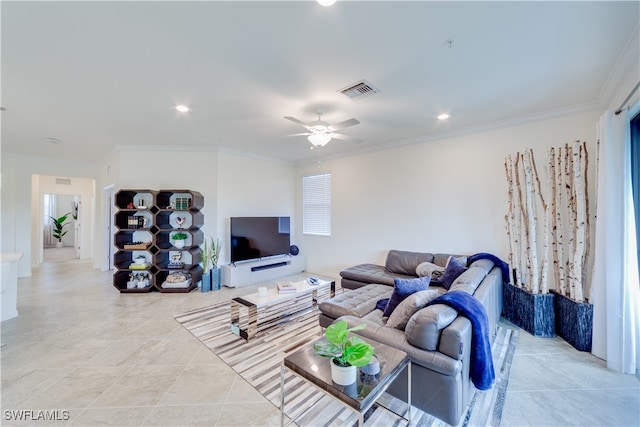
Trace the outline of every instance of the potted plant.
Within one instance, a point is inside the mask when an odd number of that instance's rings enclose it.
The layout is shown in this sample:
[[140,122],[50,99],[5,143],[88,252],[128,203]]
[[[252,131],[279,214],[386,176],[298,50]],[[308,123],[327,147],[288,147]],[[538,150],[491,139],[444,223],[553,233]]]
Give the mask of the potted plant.
[[217,266],[220,253],[220,240],[209,237],[204,239],[201,257],[201,263],[203,270],[203,274],[201,288],[202,292],[207,292],[209,290],[220,290],[220,271]]
[[62,237],[67,234],[68,231],[64,230],[64,226],[68,224],[67,220],[71,212],[69,212],[57,218],[50,216],[53,224],[53,234],[52,232],[53,237],[57,239],[58,241],[56,244],[57,247],[62,247],[63,245],[62,241]]
[[319,341],[313,346],[317,355],[331,358],[331,371],[333,381],[340,385],[348,385],[356,382],[356,367],[367,366],[370,362],[374,353],[374,347],[357,336],[353,335],[349,336],[350,332],[361,330],[365,328],[365,323],[349,329],[347,322],[343,320],[339,320],[326,328],[325,335],[326,340]]
[[177,233],[172,234],[171,239],[175,242],[173,243],[176,248],[183,248],[185,245],[185,241],[187,240],[188,236],[186,233],[182,232],[177,232]]

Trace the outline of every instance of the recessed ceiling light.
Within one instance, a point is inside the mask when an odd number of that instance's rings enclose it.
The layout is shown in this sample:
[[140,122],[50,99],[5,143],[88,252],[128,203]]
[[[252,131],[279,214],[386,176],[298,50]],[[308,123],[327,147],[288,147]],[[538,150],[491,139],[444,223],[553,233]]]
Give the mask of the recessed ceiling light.
[[178,111],[181,112],[187,112],[191,110],[187,107],[188,106],[183,105],[178,105],[174,108]]
[[323,6],[329,6],[333,5],[336,1],[337,0],[317,0],[318,3]]
[[449,114],[444,113],[437,116],[438,121],[439,120],[445,120],[449,118],[450,117]]

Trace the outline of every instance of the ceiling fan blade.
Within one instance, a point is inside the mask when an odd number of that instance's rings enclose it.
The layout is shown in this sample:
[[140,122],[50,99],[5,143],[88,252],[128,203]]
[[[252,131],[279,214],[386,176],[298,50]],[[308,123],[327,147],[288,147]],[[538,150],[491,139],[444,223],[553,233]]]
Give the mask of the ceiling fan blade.
[[293,122],[304,127],[305,128],[310,130],[310,126],[307,124],[293,117],[289,116],[285,116],[284,118]]
[[311,132],[307,132],[305,133],[300,133],[287,135],[287,137],[300,136],[308,136],[313,134]]
[[357,120],[358,119],[352,118],[336,124],[330,125],[329,128],[333,131],[339,130],[348,127],[356,125],[361,123]]
[[332,138],[338,139],[346,141],[355,142],[359,143],[363,141],[363,139],[354,137],[348,135],[333,133],[332,136]]

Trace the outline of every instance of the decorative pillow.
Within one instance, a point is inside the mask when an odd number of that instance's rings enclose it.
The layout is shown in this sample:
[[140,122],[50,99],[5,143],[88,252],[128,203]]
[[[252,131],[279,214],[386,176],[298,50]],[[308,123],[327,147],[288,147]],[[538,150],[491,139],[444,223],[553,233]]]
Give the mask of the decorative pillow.
[[442,285],[448,290],[457,277],[468,269],[462,264],[454,257],[450,257],[442,277]]
[[416,275],[419,277],[424,277],[429,276],[433,278],[433,272],[438,271],[444,271],[445,267],[439,266],[433,263],[429,262],[423,262],[417,266],[416,271]]
[[412,294],[403,300],[393,311],[386,322],[386,326],[404,330],[408,321],[416,312],[426,306],[427,303],[439,296],[438,290],[432,289],[430,290],[420,291]]
[[425,290],[428,288],[430,281],[430,277],[420,277],[422,278],[408,279],[394,279],[394,289],[390,298],[389,302],[384,310],[383,317],[389,317],[393,311],[405,298],[414,293],[420,291]]

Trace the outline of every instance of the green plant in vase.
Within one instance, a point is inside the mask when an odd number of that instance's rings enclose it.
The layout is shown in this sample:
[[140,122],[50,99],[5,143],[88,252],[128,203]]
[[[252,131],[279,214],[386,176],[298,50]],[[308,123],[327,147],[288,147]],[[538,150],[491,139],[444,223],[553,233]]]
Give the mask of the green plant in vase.
[[[209,279],[211,284],[211,289],[216,290],[220,288],[220,273],[217,267],[217,265],[221,249],[219,240],[209,237],[205,237],[202,248],[201,259],[201,265],[203,269],[203,280]],[[208,287],[203,283],[202,291],[206,292]]]
[[71,212],[69,212],[57,218],[49,216],[52,222],[53,228],[52,236],[58,240],[59,247],[62,243],[62,237],[67,234],[68,231],[63,228],[70,223],[66,222]]
[[325,340],[319,341],[314,344],[314,348],[316,355],[331,358],[332,380],[338,384],[343,385],[349,385],[356,381],[356,367],[360,367],[369,364],[374,354],[374,347],[355,335],[348,335],[352,332],[364,329],[367,325],[363,324],[349,328],[347,322],[343,320],[339,320],[326,328],[325,335]]

